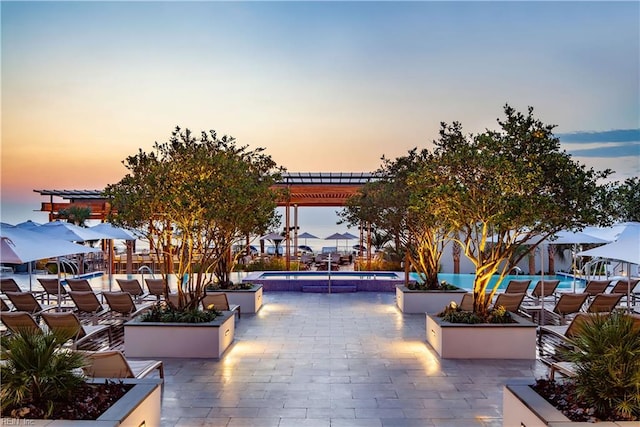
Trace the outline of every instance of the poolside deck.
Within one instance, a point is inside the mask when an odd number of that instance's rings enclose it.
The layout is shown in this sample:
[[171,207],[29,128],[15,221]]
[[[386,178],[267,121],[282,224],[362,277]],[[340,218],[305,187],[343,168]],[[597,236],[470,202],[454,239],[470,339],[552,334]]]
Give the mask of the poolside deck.
[[540,361],[501,360],[497,361],[440,360],[425,342],[425,315],[404,315],[395,306],[393,293],[314,294],[269,292],[264,295],[264,306],[256,316],[244,315],[237,325],[235,342],[221,360],[164,359],[166,377],[163,391],[162,426],[275,426],[363,427],[458,426],[502,426],[502,385],[512,377],[540,377],[546,374],[547,366]]

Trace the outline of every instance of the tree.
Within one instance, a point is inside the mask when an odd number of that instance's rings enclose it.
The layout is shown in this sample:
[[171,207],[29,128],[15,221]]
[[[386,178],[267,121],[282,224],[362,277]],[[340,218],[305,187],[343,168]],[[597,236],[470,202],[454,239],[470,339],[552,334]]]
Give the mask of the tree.
[[[362,221],[370,222],[376,229],[384,231],[394,237],[396,253],[405,253],[410,264],[420,277],[420,281],[428,289],[438,289],[440,285],[437,276],[444,247],[452,237],[451,232],[437,216],[430,214],[430,197],[423,197],[429,175],[426,173],[428,165],[432,164],[433,153],[415,148],[406,155],[393,160],[382,158],[383,163],[376,173],[379,179],[364,186],[361,193],[349,199],[345,209],[339,214],[352,224]],[[408,179],[415,179],[415,172],[419,169],[423,172],[421,176],[422,192],[415,186],[411,189]]]
[[[601,189],[596,181],[607,176],[611,171],[596,172],[572,160],[569,154],[560,150],[559,140],[551,134],[554,126],[544,124],[533,116],[533,108],[529,107],[527,114],[522,114],[506,104],[504,111],[506,118],[498,121],[499,130],[488,130],[476,135],[463,135],[461,123],[442,123],[433,158],[418,171],[410,182],[421,197],[430,199],[425,215],[436,218],[459,232],[458,241],[465,255],[475,265],[476,273],[474,284],[474,312],[487,315],[490,302],[502,280],[509,272],[528,252],[520,249],[524,242],[533,250],[546,238],[563,229],[580,229],[587,225],[602,222],[607,215],[597,210],[595,200]],[[500,277],[487,297],[486,293],[491,277],[496,274]]]
[[239,146],[234,138],[226,136],[218,137],[215,131],[202,132],[199,138],[194,137],[190,130],[176,127],[167,143],[154,143],[154,151],[147,153],[140,150],[137,155],[128,157],[123,163],[130,172],[120,181],[107,187],[105,194],[112,202],[111,223],[141,230],[145,234],[158,257],[164,259],[163,279],[173,270],[175,256],[175,274],[178,285],[179,309],[196,309],[214,272],[219,280],[228,281],[233,262],[230,258],[232,245],[252,234],[258,234],[279,223],[275,211],[277,194],[270,189],[279,177],[281,171],[263,149],[249,150],[247,146]]
[[633,177],[625,180],[623,183],[615,182],[610,189],[612,203],[613,219],[619,221],[625,222],[629,221],[640,222],[640,177]]
[[71,206],[66,209],[61,209],[59,212],[59,217],[67,220],[67,221],[76,225],[84,227],[85,225],[85,221],[91,217],[91,208],[87,207],[75,206]]

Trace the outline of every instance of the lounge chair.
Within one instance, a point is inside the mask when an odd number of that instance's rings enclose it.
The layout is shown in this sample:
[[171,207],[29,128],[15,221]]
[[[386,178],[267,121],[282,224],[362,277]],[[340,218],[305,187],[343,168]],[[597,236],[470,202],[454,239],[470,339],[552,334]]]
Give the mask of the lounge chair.
[[5,292],[5,294],[9,299],[14,307],[16,311],[24,311],[32,314],[37,316],[38,315],[45,311],[51,310],[56,308],[56,306],[42,305],[38,302],[33,293],[27,292]]
[[510,280],[504,292],[505,293],[526,293],[531,282],[531,280]]
[[109,309],[104,307],[100,302],[95,294],[91,291],[69,291],[68,293],[75,305],[77,315],[81,318],[89,318],[95,325],[99,319],[104,318],[108,315]]
[[[458,308],[463,311],[473,311],[473,293],[465,293],[459,305],[458,304]],[[488,298],[490,294],[488,291],[486,294],[487,298]]]
[[51,331],[61,330],[59,331],[68,331],[73,334],[72,341],[72,348],[76,349],[87,341],[105,333],[108,335],[109,345],[112,344],[111,326],[107,325],[100,325],[88,326],[82,325],[78,317],[73,312],[59,312],[57,313],[43,313],[42,318]]
[[69,287],[72,291],[83,292],[94,292],[92,287],[87,279],[77,279],[67,278],[66,280]]
[[[535,304],[540,304],[542,298],[545,298],[545,300],[549,297],[554,297],[554,302],[558,300],[555,294],[557,288],[560,282],[559,280],[539,280],[536,284],[533,290],[528,294],[526,298],[531,301]],[[544,296],[543,293],[543,285],[544,287]]]
[[9,292],[23,292],[22,290],[17,283],[13,278],[3,278],[1,279],[0,280],[0,292],[4,293]]
[[566,323],[567,316],[579,312],[584,304],[587,300],[588,295],[584,293],[563,293],[559,298],[552,310],[548,310],[545,306],[544,313],[542,313],[542,306],[523,306],[523,310],[529,313],[532,313],[536,322],[540,324],[540,316],[543,315],[553,318],[558,321],[560,325]]
[[79,351],[85,358],[87,363],[82,369],[86,376],[98,378],[144,378],[155,370],[158,370],[160,378],[164,379],[164,375],[163,362],[158,360],[134,360],[126,359],[122,352],[115,350],[110,350],[106,351]]
[[23,311],[17,311],[13,312],[3,312],[0,319],[7,329],[13,333],[18,333],[23,330],[42,332],[42,330],[38,323],[30,313]]
[[626,279],[619,279],[611,289],[609,293],[614,294],[622,294],[626,295],[628,290],[633,294],[635,288],[640,281],[640,279],[632,279],[629,281]]
[[504,307],[506,311],[516,313],[520,311],[520,307],[526,295],[523,291],[520,293],[502,293],[498,295],[494,304],[493,305],[495,309],[500,306]]
[[227,295],[223,292],[216,292],[205,295],[202,302],[203,309],[208,309],[209,305],[213,305],[214,309],[224,311],[234,311],[238,316],[239,319],[241,315],[241,310],[239,305],[231,305],[229,304]]
[[11,307],[6,303],[4,299],[0,298],[0,311],[3,312],[7,312],[12,311]]
[[130,319],[153,307],[153,303],[135,304],[132,296],[126,292],[102,292],[110,309],[113,314],[118,314],[125,319]]
[[37,278],[38,281],[44,289],[44,293],[47,298],[47,303],[49,303],[52,296],[57,300],[59,290],[61,298],[61,302],[69,298],[66,288],[60,283],[60,286],[57,278]]
[[116,280],[121,290],[130,294],[134,298],[136,302],[140,302],[150,295],[144,291],[137,279],[122,279],[118,278]]
[[163,297],[164,293],[165,287],[163,279],[147,278],[146,277],[145,282],[149,291],[149,294],[156,296],[157,302]]
[[614,310],[619,303],[623,296],[623,294],[597,294],[594,298],[590,303],[586,311],[589,313],[609,313]]
[[587,283],[583,292],[591,297],[593,297],[598,294],[604,293],[612,281],[613,280],[591,280],[587,282]]

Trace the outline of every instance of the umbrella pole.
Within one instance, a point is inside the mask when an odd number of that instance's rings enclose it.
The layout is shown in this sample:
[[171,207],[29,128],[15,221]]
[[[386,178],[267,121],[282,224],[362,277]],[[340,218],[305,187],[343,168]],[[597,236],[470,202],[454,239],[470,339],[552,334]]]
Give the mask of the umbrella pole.
[[544,268],[544,244],[540,244],[541,252],[541,281],[542,279],[541,288],[541,299],[542,297],[541,304],[540,325],[544,325],[545,323],[545,314],[544,307],[545,295]]
[[577,246],[575,243],[573,246],[572,256],[573,262],[573,284],[572,282],[573,288],[573,293],[577,292],[576,291],[576,273],[577,275],[576,269],[577,265],[576,264],[576,260]]
[[56,260],[57,269],[58,283],[57,305],[57,310],[59,311],[60,310],[61,300],[61,268],[60,257],[57,257]]
[[631,314],[631,267],[631,263],[628,263],[627,266],[627,310],[628,314]]
[[29,285],[29,292],[32,292],[32,263],[30,260],[28,263]]

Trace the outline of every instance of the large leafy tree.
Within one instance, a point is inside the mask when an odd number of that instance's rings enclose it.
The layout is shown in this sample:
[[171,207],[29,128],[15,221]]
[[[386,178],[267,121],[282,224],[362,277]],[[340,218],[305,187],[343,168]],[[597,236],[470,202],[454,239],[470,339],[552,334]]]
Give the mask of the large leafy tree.
[[623,183],[615,182],[610,190],[613,214],[612,215],[614,220],[623,221],[629,221],[640,222],[640,177],[627,178]]
[[140,150],[137,155],[128,157],[123,163],[130,172],[119,182],[108,186],[105,192],[112,204],[111,221],[116,224],[141,230],[145,233],[157,255],[164,259],[165,273],[174,272],[178,284],[179,308],[192,310],[197,307],[203,295],[205,286],[211,282],[214,272],[218,280],[228,281],[233,262],[231,252],[232,245],[252,234],[258,234],[278,224],[279,220],[275,212],[277,194],[270,189],[280,175],[280,170],[272,159],[260,149],[251,150],[246,146],[239,146],[234,138],[226,136],[218,137],[215,131],[202,132],[197,139],[189,129],[182,130],[177,126],[166,143],[155,143],[153,151],[148,153]]
[[[476,135],[463,135],[461,123],[441,124],[439,139],[435,141],[434,156],[410,181],[412,192],[429,199],[424,214],[449,225],[459,233],[457,240],[463,252],[475,264],[476,273],[474,285],[474,311],[486,315],[491,300],[503,278],[528,252],[520,250],[523,243],[529,243],[531,251],[548,237],[563,229],[579,229],[588,224],[597,223],[607,216],[595,208],[595,199],[600,193],[599,179],[607,176],[610,171],[596,172],[572,160],[569,154],[560,150],[560,142],[552,133],[554,125],[546,125],[534,117],[532,107],[524,115],[506,104],[504,111],[506,118],[498,121],[499,129],[486,131]],[[490,278],[497,274],[499,278],[487,296]]]
[[429,206],[430,198],[424,198],[412,192],[407,180],[412,179],[418,169],[423,170],[422,179],[426,179],[427,166],[432,164],[433,154],[426,150],[414,148],[405,156],[392,160],[382,157],[383,164],[375,174],[379,179],[365,185],[360,193],[350,198],[340,215],[352,224],[361,221],[370,222],[377,230],[383,230],[394,237],[396,249],[406,253],[409,263],[418,274],[422,283],[429,289],[439,288],[438,275],[443,248],[452,237],[450,231],[438,217],[432,214]]

